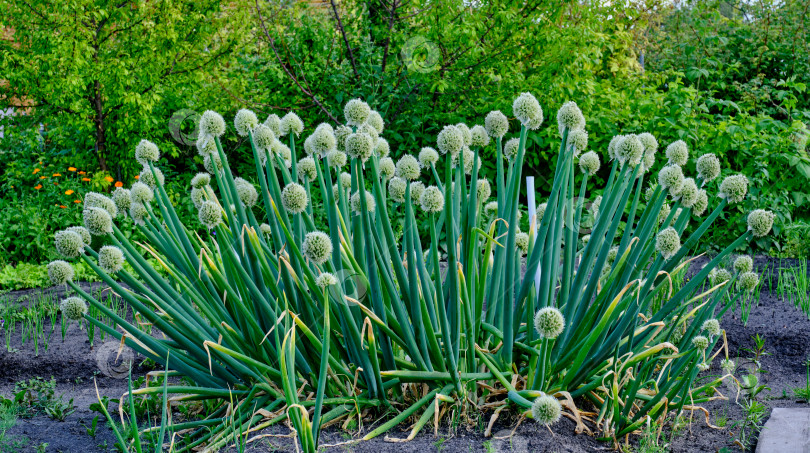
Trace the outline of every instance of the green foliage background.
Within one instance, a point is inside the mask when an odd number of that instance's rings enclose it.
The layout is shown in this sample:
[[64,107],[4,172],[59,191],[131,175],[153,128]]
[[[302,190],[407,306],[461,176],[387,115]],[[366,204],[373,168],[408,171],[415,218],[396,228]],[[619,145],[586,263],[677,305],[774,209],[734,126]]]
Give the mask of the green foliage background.
[[[706,152],[717,153],[724,167],[723,176],[741,171],[751,179],[750,198],[724,214],[728,227],[716,228],[706,238],[709,247],[720,248],[744,229],[743,215],[755,207],[766,207],[777,212],[776,235],[755,243],[759,251],[782,252],[785,227],[810,218],[810,160],[805,149],[810,108],[806,90],[810,74],[805,1],[760,2],[722,1],[681,2],[677,8],[664,1],[617,2],[477,1],[470,2],[413,0],[395,3],[349,0],[330,8],[310,8],[304,3],[231,2],[226,6],[212,2],[134,2],[126,8],[100,0],[58,4],[45,0],[2,0],[2,27],[16,31],[0,47],[0,75],[10,82],[0,86],[0,107],[8,107],[24,97],[33,106],[23,115],[4,116],[0,159],[1,213],[19,213],[38,222],[36,237],[10,215],[0,215],[0,232],[18,231],[2,243],[1,263],[46,261],[52,232],[76,221],[78,209],[58,209],[63,191],[33,191],[39,180],[33,169],[48,164],[48,175],[74,167],[94,173],[103,191],[104,175],[129,185],[139,170],[130,154],[142,137],[158,143],[164,155],[159,164],[169,176],[171,197],[183,201],[189,180],[202,164],[193,147],[172,138],[168,120],[176,111],[215,109],[230,119],[238,108],[250,108],[261,115],[296,110],[306,123],[305,135],[321,121],[340,122],[345,101],[361,96],[383,115],[393,156],[417,152],[423,146],[435,146],[435,135],[444,123],[481,124],[487,112],[497,109],[511,115],[511,101],[520,91],[531,91],[540,101],[548,117],[543,128],[531,133],[524,174],[536,177],[541,195],[551,190],[546,181],[558,133],[554,116],[561,103],[574,99],[587,116],[590,147],[606,159],[607,142],[617,133],[652,132],[663,147],[678,138],[688,142],[693,159]],[[89,101],[98,80],[107,106],[117,107],[106,119],[106,169],[96,151],[96,121]],[[78,24],[52,42],[44,38],[73,15],[115,31],[94,60],[94,36]],[[226,137],[236,171],[251,168],[249,149],[232,130]],[[49,21],[32,21],[31,9],[50,12]],[[495,170],[485,159],[483,174],[491,177]],[[193,132],[193,121],[182,123],[183,131]],[[184,213],[191,220],[193,211],[186,199]],[[174,58],[182,63],[183,70],[175,70]],[[82,112],[73,115],[62,107]]]

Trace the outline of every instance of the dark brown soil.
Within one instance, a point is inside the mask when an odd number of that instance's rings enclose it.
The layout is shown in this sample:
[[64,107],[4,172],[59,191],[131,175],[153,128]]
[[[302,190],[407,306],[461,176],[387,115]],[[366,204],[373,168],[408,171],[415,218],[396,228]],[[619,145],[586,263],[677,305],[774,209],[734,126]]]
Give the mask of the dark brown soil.
[[[20,418],[8,435],[28,437],[28,443],[18,451],[34,452],[41,443],[47,443],[47,452],[93,452],[112,451],[113,436],[102,420],[95,438],[88,436],[85,426],[98,414],[89,410],[89,405],[97,401],[93,381],[95,376],[101,394],[117,400],[127,389],[126,375],[106,376],[100,369],[105,357],[117,353],[117,342],[112,346],[97,339],[95,347],[91,349],[85,331],[72,324],[64,343],[57,333],[49,348],[35,357],[31,344],[22,345],[18,338],[12,339],[12,348],[19,350],[11,353],[0,348],[0,395],[10,398],[15,382],[33,377],[56,378],[58,394],[63,394],[65,400],[73,398],[76,411],[63,422],[56,422],[41,414],[30,419]],[[345,432],[337,428],[328,428],[321,436],[321,446],[325,451],[344,452],[587,452],[610,450],[611,446],[586,435],[574,435],[574,422],[565,418],[550,429],[531,422],[524,422],[514,430],[514,420],[505,417],[497,423],[491,438],[485,438],[480,429],[468,430],[462,427],[451,431],[444,425],[434,437],[430,423],[415,440],[403,443],[390,440],[408,437],[408,426],[366,442],[354,442],[375,427],[367,422],[360,431]],[[806,385],[806,361],[810,356],[810,321],[804,313],[778,298],[765,281],[758,306],[753,308],[746,327],[740,322],[740,313],[727,313],[721,323],[726,332],[730,357],[736,358],[741,369],[753,369],[746,348],[753,348],[752,336],[758,334],[764,338],[767,355],[762,358],[763,373],[759,374],[760,382],[768,386],[759,399],[769,408],[808,406],[794,397],[792,389]],[[724,385],[719,389],[729,400],[712,402],[702,405],[709,410],[712,424],[725,426],[721,430],[707,427],[703,412],[695,412],[687,423],[673,428],[670,422],[663,433],[671,452],[741,452],[733,442],[740,429],[734,424],[745,416],[744,411],[735,400],[737,395],[731,387]],[[283,425],[260,432],[269,435],[249,444],[247,451],[296,451],[289,436],[290,430]],[[793,261],[758,258],[754,263],[760,274],[765,267],[792,266]],[[706,379],[720,374],[718,357],[701,377]],[[31,291],[12,292],[12,297],[18,297]],[[147,370],[140,368],[135,372],[142,376]],[[774,291],[776,287],[776,274],[772,273]],[[692,269],[699,268],[703,263],[697,262]]]

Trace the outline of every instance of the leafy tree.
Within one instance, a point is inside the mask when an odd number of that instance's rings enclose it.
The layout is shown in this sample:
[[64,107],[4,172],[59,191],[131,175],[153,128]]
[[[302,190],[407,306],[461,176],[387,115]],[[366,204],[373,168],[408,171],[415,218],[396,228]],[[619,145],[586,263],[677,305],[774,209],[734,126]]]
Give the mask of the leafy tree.
[[165,126],[165,119],[154,113],[176,95],[193,95],[206,79],[206,71],[223,62],[239,45],[243,36],[240,3],[230,1],[227,11],[222,2],[214,0],[187,1],[169,0],[150,1],[92,0],[63,1],[41,0],[0,0],[0,26],[6,30],[6,38],[0,42],[0,73],[4,81],[0,86],[0,101],[3,107],[12,107],[25,114],[6,119],[25,126],[42,124],[47,128],[59,128],[66,143],[76,151],[94,153],[101,171],[113,170],[111,162],[119,161],[134,171],[130,152],[138,140]]

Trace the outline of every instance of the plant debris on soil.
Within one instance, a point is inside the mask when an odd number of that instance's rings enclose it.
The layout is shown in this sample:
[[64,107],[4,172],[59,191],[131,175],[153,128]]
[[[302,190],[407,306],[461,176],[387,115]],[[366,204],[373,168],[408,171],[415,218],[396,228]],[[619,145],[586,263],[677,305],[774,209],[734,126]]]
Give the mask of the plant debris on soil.
[[[62,341],[58,326],[46,351],[42,346],[36,356],[30,342],[22,343],[18,329],[10,340],[11,352],[3,345],[0,356],[0,395],[12,399],[16,383],[38,377],[56,380],[55,394],[66,402],[72,399],[76,410],[62,421],[56,421],[44,414],[18,420],[5,436],[16,441],[13,452],[114,452],[115,439],[103,416],[89,408],[97,402],[96,383],[100,395],[109,397],[112,416],[117,416],[116,402],[127,390],[127,371],[121,360],[134,360],[133,380],[149,371],[142,364],[144,358],[128,350],[119,358],[119,342],[108,336],[103,340],[97,337],[92,349],[85,330],[73,322]],[[747,325],[742,324],[739,309],[727,312],[721,321],[728,343],[729,357],[736,360],[739,369],[753,369],[747,349],[754,348],[752,337],[757,334],[764,339],[765,347],[761,362],[763,372],[758,373],[759,384],[767,387],[757,397],[769,410],[775,407],[808,407],[808,402],[797,399],[792,390],[807,385],[807,361],[810,357],[810,321],[807,315],[776,294],[779,267],[796,266],[796,261],[757,257],[754,266],[764,279],[758,305],[752,308]],[[379,424],[363,420],[344,431],[339,425],[326,429],[321,436],[322,451],[347,452],[578,452],[609,451],[613,446],[586,434],[575,434],[576,423],[566,418],[549,428],[528,420],[520,421],[517,415],[503,412],[493,427],[491,438],[483,435],[492,414],[484,414],[476,427],[461,426],[451,429],[443,422],[435,435],[431,422],[414,440],[404,442],[410,428],[404,425],[370,441],[357,441]],[[737,422],[746,416],[738,402],[743,400],[732,384],[723,384],[717,389],[729,399],[713,401],[700,405],[709,411],[709,422],[721,429],[709,427],[702,411],[686,412],[680,420],[667,419],[660,442],[675,453],[744,451],[734,442],[740,431]],[[296,451],[289,427],[281,425],[250,434],[246,452]],[[54,294],[54,302],[63,296],[64,288],[16,291],[7,295],[13,301],[38,293]],[[699,377],[705,379],[721,376],[720,354]],[[94,438],[88,432],[95,416],[100,416]],[[633,436],[627,440],[633,451],[637,448],[640,436]],[[708,261],[701,257],[691,267],[693,273]],[[100,289],[97,282],[91,289]]]

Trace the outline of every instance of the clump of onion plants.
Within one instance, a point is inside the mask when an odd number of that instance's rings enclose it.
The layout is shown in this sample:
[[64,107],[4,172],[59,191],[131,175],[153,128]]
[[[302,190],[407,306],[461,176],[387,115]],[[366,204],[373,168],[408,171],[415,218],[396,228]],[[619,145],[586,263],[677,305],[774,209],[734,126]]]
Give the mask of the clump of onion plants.
[[[521,93],[512,104],[511,122],[503,112],[491,112],[477,125],[447,125],[416,155],[389,156],[384,118],[360,98],[347,102],[342,125],[321,124],[309,131],[297,114],[272,115],[262,124],[250,110],[239,111],[233,126],[251,145],[255,172],[235,175],[220,137],[228,131],[223,116],[209,110],[201,116],[197,148],[206,165],[188,190],[198,212],[194,223],[182,224],[166,192],[156,161],[159,151],[149,143],[141,143],[134,156],[144,166],[139,183],[108,201],[102,194],[85,210],[83,230],[57,232],[55,246],[65,259],[82,259],[164,338],[147,335],[72,282],[72,268],[63,260],[49,266],[52,282],[70,285],[86,302],[118,324],[116,329],[87,316],[86,320],[155,361],[188,378],[194,385],[134,389],[139,396],[162,391],[181,394],[184,400],[214,400],[214,409],[205,419],[168,425],[193,439],[185,451],[225,446],[238,434],[288,419],[304,451],[316,452],[322,425],[382,413],[395,413],[363,436],[369,440],[416,416],[410,439],[435,417],[459,410],[474,419],[482,408],[509,408],[542,424],[554,424],[563,412],[581,421],[580,409],[596,414],[580,427],[614,441],[671,412],[678,413],[708,400],[719,379],[695,380],[719,338],[715,309],[730,291],[749,291],[758,281],[743,259],[735,266],[739,279],[717,265],[745,242],[769,233],[774,215],[759,209],[748,216],[748,230],[678,288],[669,277],[684,267],[707,231],[729,205],[744,200],[749,182],[742,174],[725,177],[717,191],[708,183],[721,173],[715,158],[700,156],[696,180],[684,174],[689,155],[685,142],[670,143],[660,170],[654,171],[659,141],[649,133],[614,136],[608,150],[589,149],[586,116],[574,102],[563,103],[556,114],[559,143],[549,195],[522,232],[520,196],[529,131],[543,127],[544,111],[532,93]],[[147,240],[133,245],[116,225],[128,215]],[[73,300],[63,306],[70,317],[83,316],[83,308]],[[496,171],[491,183],[480,172],[484,156]],[[586,233],[575,228],[587,213],[593,224]],[[605,173],[607,184],[595,188],[599,171]],[[161,273],[143,255],[156,258]]]

